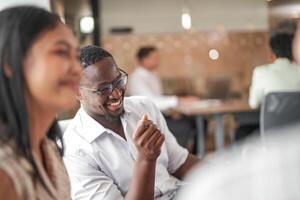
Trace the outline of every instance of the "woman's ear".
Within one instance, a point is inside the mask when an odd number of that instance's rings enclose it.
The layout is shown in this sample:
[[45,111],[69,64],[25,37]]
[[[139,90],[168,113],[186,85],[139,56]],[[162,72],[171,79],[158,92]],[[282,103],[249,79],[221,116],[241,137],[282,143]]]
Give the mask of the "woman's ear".
[[81,92],[79,86],[78,89],[76,91],[76,99],[81,102],[82,98]]
[[12,70],[6,63],[3,68],[4,72],[4,75],[9,78],[11,78],[13,74]]

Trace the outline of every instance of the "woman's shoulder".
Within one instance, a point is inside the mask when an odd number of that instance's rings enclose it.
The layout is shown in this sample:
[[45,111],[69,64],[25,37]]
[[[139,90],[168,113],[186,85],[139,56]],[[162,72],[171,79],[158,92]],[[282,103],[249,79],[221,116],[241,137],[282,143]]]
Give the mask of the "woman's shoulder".
[[6,164],[3,162],[6,162],[8,160],[14,160],[16,161],[17,156],[15,146],[12,142],[8,140],[9,141],[2,142],[4,141],[0,141],[0,167],[1,169],[1,165]]
[[[16,147],[16,145],[14,141],[12,140],[6,140],[4,141],[0,140],[0,169],[4,167],[3,166],[7,165],[11,165],[13,163],[18,163],[22,160],[22,156],[17,153],[18,151]],[[12,168],[15,166],[11,166]]]
[[17,192],[16,192],[14,183],[10,176],[2,170],[0,168],[0,178],[1,182],[0,191],[0,199],[7,199],[14,200],[18,199],[18,197]]
[[[16,147],[15,149],[13,143],[8,142],[7,144],[1,145],[0,150],[0,177],[1,183],[0,188],[0,199],[16,199],[13,195],[18,196],[33,197],[33,185],[31,177],[33,171],[32,167],[27,160],[23,157],[17,154]],[[6,189],[10,193],[11,197],[7,197],[5,193]],[[7,198],[2,198],[2,197],[6,197]],[[1,196],[1,195],[5,195],[5,196]]]
[[60,152],[59,148],[61,148],[61,144],[58,142],[53,141],[52,139],[46,138],[42,141],[42,151],[43,149],[44,153],[46,153],[50,154],[48,153],[55,155],[55,157],[61,158]]

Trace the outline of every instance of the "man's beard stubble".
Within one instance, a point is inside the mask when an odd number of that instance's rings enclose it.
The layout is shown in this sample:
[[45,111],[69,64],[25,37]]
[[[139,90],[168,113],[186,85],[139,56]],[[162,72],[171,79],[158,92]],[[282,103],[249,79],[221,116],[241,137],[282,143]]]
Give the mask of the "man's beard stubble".
[[110,114],[109,113],[105,115],[105,119],[110,122],[113,123],[118,123],[120,119],[120,116],[121,118],[124,114],[125,112],[124,108],[121,113],[117,116],[114,116]]

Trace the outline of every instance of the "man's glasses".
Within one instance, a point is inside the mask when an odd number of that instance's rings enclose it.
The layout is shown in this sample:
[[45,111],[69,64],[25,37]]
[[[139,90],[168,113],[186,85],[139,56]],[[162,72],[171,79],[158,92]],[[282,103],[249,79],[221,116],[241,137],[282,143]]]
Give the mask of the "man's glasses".
[[128,78],[128,74],[124,71],[120,69],[119,68],[120,75],[114,80],[110,83],[106,84],[103,86],[97,89],[88,88],[83,86],[80,86],[81,89],[84,89],[90,91],[99,95],[107,96],[111,94],[114,89],[117,88],[120,90],[125,90],[127,83]]

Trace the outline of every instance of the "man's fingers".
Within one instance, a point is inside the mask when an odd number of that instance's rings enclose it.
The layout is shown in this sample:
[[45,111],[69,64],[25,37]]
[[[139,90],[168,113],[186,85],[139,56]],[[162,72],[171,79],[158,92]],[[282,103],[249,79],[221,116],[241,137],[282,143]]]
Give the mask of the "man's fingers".
[[143,122],[145,123],[140,123],[137,128],[137,129],[133,135],[133,139],[137,139],[138,138],[142,135],[143,135],[143,134],[149,127],[151,123],[152,122]]
[[137,129],[133,135],[133,139],[136,139],[142,135],[149,126],[152,122],[153,123],[150,119],[149,121],[147,115],[143,115],[142,119],[138,122]]
[[149,120],[148,119],[147,115],[143,115],[141,119],[139,121],[137,125],[137,127],[141,127],[144,125],[142,124],[147,124]]
[[161,133],[158,129],[154,132],[154,133],[148,140],[146,146],[148,149],[152,148],[160,137]]
[[147,122],[148,120],[148,116],[147,115],[143,115],[142,120],[143,122]]
[[156,125],[152,124],[150,124],[148,128],[141,134],[139,138],[135,138],[138,140],[139,145],[143,145],[148,142],[149,138],[154,134],[157,129]]
[[160,150],[161,147],[165,140],[165,137],[162,133],[159,139],[158,139],[154,146],[156,148]]

